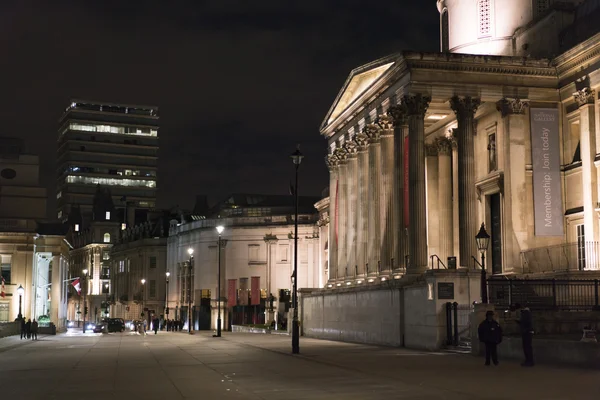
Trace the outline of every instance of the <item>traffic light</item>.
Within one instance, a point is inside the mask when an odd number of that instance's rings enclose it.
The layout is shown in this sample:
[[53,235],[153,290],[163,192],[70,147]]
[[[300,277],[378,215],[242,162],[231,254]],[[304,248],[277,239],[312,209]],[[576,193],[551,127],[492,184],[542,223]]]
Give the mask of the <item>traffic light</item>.
[[166,315],[169,315],[169,309],[167,306],[166,310],[165,314],[166,312]]
[[84,308],[84,315],[87,315],[88,313],[88,308],[86,305]]

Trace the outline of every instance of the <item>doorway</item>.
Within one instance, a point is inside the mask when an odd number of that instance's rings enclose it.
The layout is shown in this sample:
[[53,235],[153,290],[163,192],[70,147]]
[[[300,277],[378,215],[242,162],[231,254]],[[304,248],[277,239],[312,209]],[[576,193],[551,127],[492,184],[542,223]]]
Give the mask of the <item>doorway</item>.
[[501,207],[501,201],[500,194],[498,193],[489,196],[490,202],[491,237],[491,252],[492,274],[500,274],[503,272],[502,265],[502,230]]

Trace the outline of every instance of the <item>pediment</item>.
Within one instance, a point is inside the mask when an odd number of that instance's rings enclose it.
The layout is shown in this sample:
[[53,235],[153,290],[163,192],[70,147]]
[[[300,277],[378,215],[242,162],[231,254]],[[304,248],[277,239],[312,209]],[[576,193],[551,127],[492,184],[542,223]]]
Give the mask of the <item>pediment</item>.
[[342,114],[349,108],[353,106],[359,97],[383,80],[387,76],[386,72],[390,71],[397,62],[397,56],[391,56],[368,64],[355,69],[351,72],[342,89],[337,96],[335,101],[322,124],[322,128],[326,127],[336,120]]

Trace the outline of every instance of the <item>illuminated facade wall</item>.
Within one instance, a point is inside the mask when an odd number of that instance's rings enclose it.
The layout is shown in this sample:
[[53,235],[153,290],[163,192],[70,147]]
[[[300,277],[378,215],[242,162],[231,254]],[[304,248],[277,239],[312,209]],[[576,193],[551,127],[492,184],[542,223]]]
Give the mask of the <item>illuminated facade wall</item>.
[[66,109],[60,121],[57,158],[57,218],[63,220],[67,218],[72,205],[77,204],[81,206],[84,221],[88,221],[96,185],[101,185],[110,189],[114,204],[119,209],[124,209],[126,205],[123,198],[136,209],[149,209],[155,207],[157,183],[158,138],[158,110],[154,107],[116,105],[83,101],[73,101]]

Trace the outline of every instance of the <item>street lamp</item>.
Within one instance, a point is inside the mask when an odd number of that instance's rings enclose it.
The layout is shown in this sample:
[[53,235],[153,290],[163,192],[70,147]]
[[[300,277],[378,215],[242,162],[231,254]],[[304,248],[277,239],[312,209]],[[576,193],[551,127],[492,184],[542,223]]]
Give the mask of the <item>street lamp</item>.
[[165,319],[168,319],[169,312],[168,301],[168,295],[169,281],[170,273],[168,270],[165,275],[166,275],[166,284],[165,303]]
[[141,279],[142,288],[141,286],[142,294],[142,311],[140,316],[146,318],[145,313],[145,285],[146,281],[145,279]]
[[481,292],[482,303],[487,304],[488,302],[487,283],[485,263],[485,253],[487,250],[490,238],[489,234],[486,232],[485,228],[484,223],[482,223],[479,231],[475,238],[477,243],[477,247],[481,254]]
[[216,337],[221,337],[221,314],[220,310],[221,292],[221,245],[222,232],[224,231],[224,226],[218,225],[216,229],[218,233],[218,273],[217,306],[218,313],[217,316],[217,330]]
[[109,284],[107,283],[106,282],[104,286],[106,290],[105,310],[105,315],[108,319],[109,313]]
[[299,332],[298,309],[297,277],[298,271],[298,170],[304,156],[301,153],[298,146],[295,152],[290,156],[295,166],[295,181],[294,196],[295,212],[294,227],[295,231],[294,236],[294,260],[293,283],[293,310],[292,333],[292,354],[299,354]]
[[22,312],[22,297],[24,293],[24,289],[21,284],[17,289],[17,292],[19,296],[19,306],[18,319],[19,321],[23,319]]
[[193,257],[194,249],[190,247],[189,249],[188,247],[189,261],[189,283],[188,304],[188,333],[192,335],[192,279]]
[[83,326],[83,333],[87,332],[86,331],[86,323],[87,305],[86,301],[87,285],[88,270],[86,269],[82,269],[83,275],[83,280],[84,284],[83,291],[84,309]]

